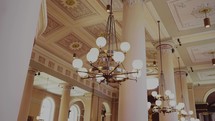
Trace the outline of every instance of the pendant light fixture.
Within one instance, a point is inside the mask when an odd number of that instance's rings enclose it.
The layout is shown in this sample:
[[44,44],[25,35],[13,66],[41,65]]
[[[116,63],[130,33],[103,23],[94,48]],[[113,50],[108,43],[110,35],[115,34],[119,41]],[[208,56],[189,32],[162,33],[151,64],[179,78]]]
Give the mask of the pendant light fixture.
[[111,1],[110,5],[107,5],[107,11],[109,14],[106,26],[105,36],[103,37],[98,37],[96,41],[96,43],[99,49],[95,48],[91,48],[86,57],[88,62],[91,67],[88,69],[82,67],[84,62],[80,59],[76,57],[75,58],[72,63],[73,67],[74,67],[81,78],[82,79],[94,79],[99,83],[118,83],[123,82],[127,80],[136,80],[137,82],[137,78],[141,76],[141,70],[143,66],[143,62],[140,60],[134,60],[132,64],[133,70],[131,71],[127,71],[122,64],[125,59],[125,56],[127,52],[128,52],[130,48],[130,44],[127,42],[122,42],[118,48],[118,43],[116,35],[115,22],[113,12],[113,1],[111,0]]

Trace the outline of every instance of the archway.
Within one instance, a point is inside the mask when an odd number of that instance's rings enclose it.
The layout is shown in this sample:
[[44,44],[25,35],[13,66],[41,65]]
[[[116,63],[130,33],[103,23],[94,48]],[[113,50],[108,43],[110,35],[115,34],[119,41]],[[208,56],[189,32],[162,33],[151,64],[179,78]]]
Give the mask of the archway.
[[103,102],[102,105],[101,113],[101,117],[102,121],[111,121],[111,112],[109,104],[105,102]]

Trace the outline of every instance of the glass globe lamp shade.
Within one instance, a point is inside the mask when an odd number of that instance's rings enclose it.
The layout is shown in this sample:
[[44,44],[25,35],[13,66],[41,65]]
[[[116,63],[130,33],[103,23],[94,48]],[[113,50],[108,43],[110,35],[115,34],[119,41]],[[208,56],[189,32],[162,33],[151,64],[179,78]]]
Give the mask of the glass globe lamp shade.
[[90,53],[89,51],[87,55],[86,58],[87,56],[87,61],[90,61],[88,62],[93,63],[97,61],[98,57],[97,55],[92,53],[92,51],[90,51]]
[[96,48],[91,48],[90,51],[91,54],[95,54],[97,57],[99,54],[99,50]]
[[151,103],[149,102],[147,102],[147,105],[148,111],[151,107]]
[[139,78],[141,75],[141,70],[137,71],[136,69],[133,69],[132,72],[138,72],[136,73],[132,73],[132,76],[136,78]]
[[193,115],[193,111],[191,110],[187,113],[189,113],[189,115]]
[[157,95],[157,92],[156,91],[152,91],[151,95],[154,97],[158,96]]
[[120,45],[120,49],[124,52],[128,52],[130,49],[130,44],[127,42],[122,42]]
[[99,48],[101,48],[105,46],[106,44],[106,39],[103,37],[99,37],[96,39],[96,43]]
[[120,63],[122,63],[124,61],[125,57],[125,55],[121,52],[114,52],[113,58],[115,62]]
[[187,115],[187,112],[185,110],[181,110],[181,114],[186,115]]
[[158,78],[152,77],[147,77],[146,81],[147,79],[147,89],[150,90],[157,88],[159,86],[159,82]]
[[176,101],[174,100],[170,100],[169,103],[170,106],[173,107],[176,105]]
[[79,76],[83,78],[83,77],[87,77],[89,75],[85,72],[88,72],[86,68],[80,68],[77,70],[81,72],[78,72]]
[[103,79],[104,81],[104,77],[100,74],[97,74],[96,76],[96,80],[99,84]]
[[166,96],[170,96],[171,92],[170,90],[166,90],[165,93]]
[[174,99],[175,97],[176,96],[172,93],[169,95],[169,99]]
[[190,118],[190,121],[195,121],[195,118],[191,117],[193,118]]
[[83,61],[80,59],[76,59],[78,58],[74,59],[72,63],[73,67],[77,69],[82,68],[83,64]]
[[134,60],[132,63],[132,67],[135,69],[141,69],[143,66],[143,62],[140,60]]
[[162,105],[162,101],[160,100],[156,100],[155,103],[157,106],[161,106]]

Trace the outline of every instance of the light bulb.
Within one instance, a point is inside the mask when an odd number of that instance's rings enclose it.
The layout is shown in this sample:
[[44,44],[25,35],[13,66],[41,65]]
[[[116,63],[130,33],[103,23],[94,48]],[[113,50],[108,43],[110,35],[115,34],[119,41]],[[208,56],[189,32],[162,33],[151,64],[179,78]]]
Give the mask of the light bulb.
[[171,92],[170,90],[166,90],[165,93],[166,96],[170,96]]
[[114,52],[113,58],[115,62],[120,63],[122,63],[124,61],[125,57],[125,55],[121,52]]
[[187,115],[187,112],[185,110],[181,110],[181,114],[186,115]]
[[83,65],[83,61],[81,59],[75,58],[77,59],[74,59],[72,63],[73,67],[77,69],[82,67]]
[[120,49],[124,52],[128,52],[130,48],[130,44],[127,42],[122,42],[120,45]]
[[152,77],[154,78],[150,77],[147,77],[146,82],[147,80],[147,90],[151,90],[157,88],[159,86],[159,82],[158,78]]
[[170,106],[173,107],[176,105],[176,101],[174,100],[170,100],[169,103]]
[[96,80],[99,84],[103,79],[104,81],[104,78],[101,73],[99,74],[97,74],[96,76]]
[[97,57],[99,54],[99,50],[96,48],[91,48],[90,51],[91,54],[95,54]]
[[175,97],[176,96],[172,93],[169,95],[169,99],[174,99]]
[[88,72],[86,68],[79,68],[78,71],[79,76],[83,78],[84,77],[88,76],[88,73],[86,72]]
[[136,73],[132,73],[132,76],[136,78],[139,78],[141,75],[141,70],[137,71],[136,69],[133,69],[132,72],[138,72]]
[[138,70],[142,68],[143,66],[143,62],[140,60],[135,60],[132,62],[132,66],[134,69],[138,69]]
[[88,52],[87,56],[86,56],[88,61],[91,63],[93,63],[97,61],[98,57],[97,55],[92,53],[92,51]]
[[193,111],[191,109],[189,112],[190,115],[193,115]]
[[161,106],[162,102],[161,100],[156,100],[155,103],[157,106]]
[[147,104],[148,110],[149,110],[151,106],[151,102],[147,102]]
[[99,48],[101,48],[105,46],[106,44],[106,39],[103,37],[99,37],[96,39],[96,43]]
[[157,95],[157,92],[156,91],[152,91],[151,95],[154,97],[158,96]]

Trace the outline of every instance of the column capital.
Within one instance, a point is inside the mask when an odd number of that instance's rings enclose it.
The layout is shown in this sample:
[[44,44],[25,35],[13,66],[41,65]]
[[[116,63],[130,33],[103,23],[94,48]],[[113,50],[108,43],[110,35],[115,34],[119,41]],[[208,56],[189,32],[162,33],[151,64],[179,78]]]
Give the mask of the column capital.
[[67,83],[62,83],[58,84],[58,88],[59,86],[60,88],[70,90],[73,86]]
[[144,2],[146,0],[122,0],[124,4],[125,3],[129,5],[129,6],[135,4],[135,3]]
[[34,75],[38,70],[34,68],[30,67],[28,69],[28,73],[33,74]]
[[158,41],[157,43],[156,41],[155,46],[158,51],[161,46],[162,51],[164,49],[170,49],[174,48],[174,43],[171,41],[165,41],[160,43],[162,44],[160,45]]
[[183,76],[187,76],[187,73],[188,75],[187,69],[182,69],[178,70],[180,69],[175,69],[174,71],[175,75],[180,75],[181,74]]

